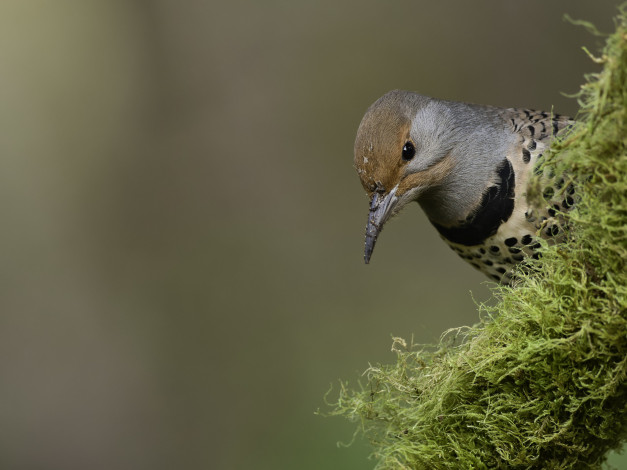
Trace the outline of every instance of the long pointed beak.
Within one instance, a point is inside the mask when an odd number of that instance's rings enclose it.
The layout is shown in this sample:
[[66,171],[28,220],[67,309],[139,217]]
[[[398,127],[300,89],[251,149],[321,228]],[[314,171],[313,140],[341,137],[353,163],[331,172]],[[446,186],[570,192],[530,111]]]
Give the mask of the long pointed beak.
[[390,217],[398,201],[396,194],[396,186],[387,194],[383,195],[376,193],[372,196],[366,230],[364,259],[366,264],[369,263],[377,238],[382,229],[384,224]]

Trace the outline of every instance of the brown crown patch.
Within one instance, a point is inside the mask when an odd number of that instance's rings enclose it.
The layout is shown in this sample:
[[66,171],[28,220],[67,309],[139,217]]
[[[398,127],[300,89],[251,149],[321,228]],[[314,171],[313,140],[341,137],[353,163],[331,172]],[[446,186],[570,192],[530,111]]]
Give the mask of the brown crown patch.
[[368,193],[378,190],[389,191],[401,180],[404,163],[401,157],[403,145],[410,139],[410,128],[411,122],[398,97],[394,96],[390,99],[382,99],[373,104],[364,117],[359,127],[354,149],[354,163],[363,186]]

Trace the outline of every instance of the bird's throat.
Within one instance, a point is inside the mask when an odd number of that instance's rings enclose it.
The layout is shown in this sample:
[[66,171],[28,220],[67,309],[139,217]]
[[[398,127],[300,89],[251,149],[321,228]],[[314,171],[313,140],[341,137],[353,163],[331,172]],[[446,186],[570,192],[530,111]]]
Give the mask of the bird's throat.
[[515,173],[511,163],[506,157],[498,166],[496,170],[497,176],[497,184],[490,186],[483,194],[478,208],[470,214],[460,223],[454,225],[446,226],[431,220],[432,223],[442,236],[451,242],[469,246],[481,244],[487,238],[495,234],[500,226],[510,218],[514,208]]

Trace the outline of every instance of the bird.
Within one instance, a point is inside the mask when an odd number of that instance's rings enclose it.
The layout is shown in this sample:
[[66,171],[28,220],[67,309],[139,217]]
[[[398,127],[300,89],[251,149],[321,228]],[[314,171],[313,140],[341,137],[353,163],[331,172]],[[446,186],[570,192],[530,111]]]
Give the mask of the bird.
[[[370,203],[365,239],[364,260],[369,263],[377,240],[385,224],[411,202],[417,202],[445,242],[466,261],[493,280],[503,284],[511,284],[515,278],[514,267],[528,258],[538,259],[539,237],[554,243],[563,240],[565,228],[564,215],[576,203],[575,186],[567,177],[539,164],[543,155],[558,136],[562,136],[575,126],[576,121],[564,115],[521,108],[507,108],[443,100],[404,90],[393,90],[382,96],[368,108],[358,128],[354,146],[354,165]],[[540,174],[543,204],[533,204],[526,198],[533,172]]]

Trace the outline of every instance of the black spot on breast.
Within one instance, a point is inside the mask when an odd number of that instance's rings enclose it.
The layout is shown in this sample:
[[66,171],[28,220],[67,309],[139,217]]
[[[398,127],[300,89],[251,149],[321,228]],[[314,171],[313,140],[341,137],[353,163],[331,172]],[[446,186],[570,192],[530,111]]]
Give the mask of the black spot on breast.
[[483,195],[479,208],[466,219],[460,226],[446,227],[433,222],[432,223],[441,235],[451,242],[469,246],[478,245],[487,238],[495,234],[502,223],[506,222],[510,217],[513,211],[514,203],[515,173],[509,160],[505,158],[499,165],[496,172],[499,181],[498,185],[490,187]]
[[533,137],[535,133],[535,129],[532,125],[528,126],[528,128],[532,137]]
[[510,237],[512,238],[507,238],[504,242],[506,246],[511,247],[512,247],[518,243],[517,239],[514,237]]
[[545,200],[551,200],[555,192],[553,187],[549,186],[545,188],[543,192],[543,196]]
[[528,234],[525,234],[521,239],[521,243],[523,243],[525,245],[529,245],[532,241],[532,236]]
[[537,141],[533,140],[527,145],[527,149],[530,150],[535,150],[536,148],[536,142]]
[[563,178],[559,178],[556,182],[555,184],[555,188],[558,190],[559,190],[563,187],[564,183],[564,179]]
[[528,149],[523,148],[522,150],[523,162],[525,163],[529,163],[531,158],[531,155]]

